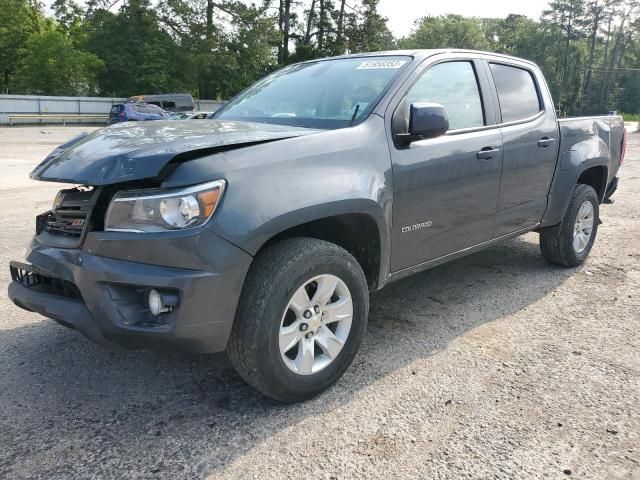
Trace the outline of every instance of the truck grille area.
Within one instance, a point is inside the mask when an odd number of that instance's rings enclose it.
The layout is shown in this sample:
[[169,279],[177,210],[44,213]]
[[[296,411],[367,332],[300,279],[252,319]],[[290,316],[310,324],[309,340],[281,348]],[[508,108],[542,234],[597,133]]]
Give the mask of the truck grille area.
[[42,292],[74,299],[82,300],[81,293],[75,284],[64,279],[54,276],[47,272],[32,265],[11,261],[10,264],[10,271],[12,280],[27,288]]
[[53,209],[37,217],[36,222],[36,233],[43,244],[66,248],[75,248],[80,246],[91,226],[92,214],[100,194],[100,188],[84,187],[77,187],[60,191],[58,195]]
[[82,236],[87,218],[86,214],[79,212],[47,212],[44,216],[42,229],[45,231],[54,235],[62,235],[70,237],[78,237]]

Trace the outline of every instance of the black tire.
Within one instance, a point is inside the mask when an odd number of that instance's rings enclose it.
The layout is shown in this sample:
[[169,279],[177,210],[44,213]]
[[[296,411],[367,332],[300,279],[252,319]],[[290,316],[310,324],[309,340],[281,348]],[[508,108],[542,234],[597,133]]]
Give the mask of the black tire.
[[[365,332],[369,306],[369,299],[367,282],[361,267],[352,255],[337,245],[321,240],[309,238],[293,238],[284,240],[268,247],[255,258],[244,285],[227,349],[229,357],[236,371],[249,384],[270,398],[287,403],[301,401],[311,398],[328,388],[341,377],[356,355]],[[279,342],[280,324],[289,301],[298,288],[311,279],[324,273],[338,276],[347,285],[353,304],[353,314],[351,328],[340,353],[326,368],[309,375],[296,374],[286,366],[280,353]]]
[[[560,225],[540,230],[540,248],[545,259],[551,263],[567,267],[576,267],[583,263],[589,254],[596,238],[599,221],[599,200],[596,192],[590,185],[578,184],[574,189],[565,215]],[[574,227],[580,208],[587,200],[593,205],[594,223],[588,244],[580,253],[574,247]]]

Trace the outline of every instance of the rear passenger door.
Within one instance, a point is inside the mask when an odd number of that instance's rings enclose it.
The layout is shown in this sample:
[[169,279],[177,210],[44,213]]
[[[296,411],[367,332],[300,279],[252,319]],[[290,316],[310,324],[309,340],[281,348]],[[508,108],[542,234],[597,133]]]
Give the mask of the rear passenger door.
[[519,63],[486,61],[500,109],[503,144],[503,162],[502,175],[496,220],[495,237],[530,227],[540,222],[546,208],[548,194],[556,163],[558,147],[558,127],[549,94],[541,90],[545,85],[539,70],[526,63]]

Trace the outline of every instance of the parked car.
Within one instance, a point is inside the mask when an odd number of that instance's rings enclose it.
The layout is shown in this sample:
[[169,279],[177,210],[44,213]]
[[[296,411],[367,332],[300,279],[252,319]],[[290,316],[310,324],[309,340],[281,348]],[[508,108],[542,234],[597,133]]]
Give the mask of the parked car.
[[214,112],[184,112],[180,113],[177,113],[171,116],[171,120],[195,120],[208,119],[212,118]]
[[199,112],[195,112],[188,117],[187,119],[191,120],[195,120],[210,119],[214,114],[214,112],[198,111]]
[[556,119],[553,102],[540,69],[532,62],[496,54],[457,50],[428,50],[354,55],[297,64],[266,77],[225,105],[210,122],[174,122],[169,129],[155,121],[132,128],[98,130],[59,147],[30,173],[32,179],[83,185],[60,191],[51,210],[37,217],[36,231],[25,262],[11,262],[10,298],[19,306],[71,326],[101,345],[143,349],[179,349],[197,352],[227,351],[235,368],[246,381],[269,397],[286,402],[305,400],[325,390],[341,376],[352,361],[365,334],[370,293],[391,282],[531,231],[539,233],[542,254],[549,262],[566,267],[581,265],[593,247],[600,223],[600,206],[617,190],[617,172],[625,156],[625,134],[621,117],[611,116]]
[[117,104],[112,106],[109,117],[108,124],[123,122],[134,121],[163,120],[169,119],[169,115],[160,108],[154,105],[143,103],[132,103]]
[[170,120],[184,120],[188,119],[191,115],[191,112],[171,112],[170,115]]
[[170,93],[172,94],[148,95],[139,95],[130,97],[128,101],[138,102],[142,102],[155,105],[166,111],[176,112],[191,111],[194,109],[194,103],[192,95],[186,94]]

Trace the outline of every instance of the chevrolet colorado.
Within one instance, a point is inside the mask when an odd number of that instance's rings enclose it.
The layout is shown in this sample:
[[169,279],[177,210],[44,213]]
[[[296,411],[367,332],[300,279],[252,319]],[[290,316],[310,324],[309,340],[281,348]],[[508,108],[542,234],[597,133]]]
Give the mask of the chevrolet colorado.
[[31,172],[32,179],[76,185],[58,192],[51,209],[36,218],[36,231],[24,262],[12,262],[8,294],[16,305],[70,326],[101,345],[141,349],[179,349],[198,352],[226,351],[240,376],[269,397],[286,402],[300,401],[318,394],[337,380],[352,362],[366,330],[370,293],[393,281],[533,230],[539,233],[542,254],[549,262],[571,268],[583,263],[592,248],[600,222],[599,208],[617,189],[617,171],[624,158],[625,140],[623,120],[615,115],[557,120],[552,99],[540,69],[528,61],[490,53],[450,50],[384,52],[331,58],[291,65],[264,78],[227,103],[212,120],[193,122],[144,122],[111,126],[79,137],[56,149]]

